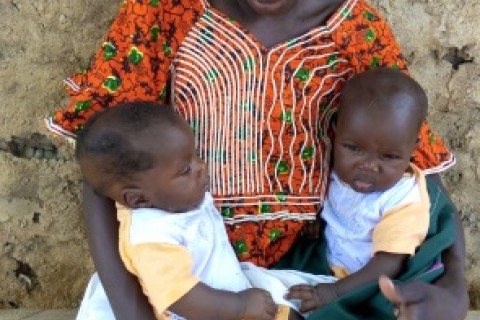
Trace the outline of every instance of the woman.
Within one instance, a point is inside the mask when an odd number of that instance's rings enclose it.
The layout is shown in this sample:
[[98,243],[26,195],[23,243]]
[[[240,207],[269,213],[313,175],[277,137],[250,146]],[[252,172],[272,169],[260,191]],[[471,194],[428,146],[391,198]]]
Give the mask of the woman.
[[[330,147],[333,134],[330,124],[343,83],[354,74],[378,66],[387,66],[406,70],[405,61],[390,29],[374,10],[362,1],[319,0],[252,0],[238,1],[215,0],[130,1],[124,3],[89,71],[66,80],[73,101],[66,110],[57,112],[49,124],[50,130],[72,137],[91,114],[116,102],[128,100],[170,100],[190,123],[195,132],[197,146],[201,157],[207,160],[212,181],[212,192],[224,217],[230,239],[240,259],[266,266],[273,266],[288,252],[299,250],[294,244],[306,221],[315,219],[325,194],[330,160]],[[84,194],[84,213],[93,258],[118,319],[147,319],[153,316],[134,279],[126,273],[115,250],[118,234],[112,203],[95,195],[86,184]],[[386,282],[383,286],[388,298],[398,305],[401,319],[463,319],[468,303],[463,276],[464,245],[462,231],[456,214],[457,241],[443,255],[446,271],[435,285],[412,283],[395,289]],[[414,154],[416,164],[428,173],[438,173],[454,163],[454,158],[426,124],[422,127],[418,148]],[[461,299],[454,310],[445,308],[444,299]]]

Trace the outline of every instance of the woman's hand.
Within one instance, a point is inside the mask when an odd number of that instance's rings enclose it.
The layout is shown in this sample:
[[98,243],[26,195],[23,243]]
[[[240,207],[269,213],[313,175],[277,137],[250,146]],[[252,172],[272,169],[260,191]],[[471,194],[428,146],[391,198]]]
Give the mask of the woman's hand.
[[414,281],[402,284],[396,285],[387,277],[381,275],[379,283],[381,290],[385,297],[396,305],[398,311],[397,315],[397,319],[402,320],[422,320],[426,319],[445,320],[460,320],[465,319],[468,306],[468,296],[455,294],[450,288],[445,288],[440,285],[425,283]]
[[317,220],[313,221],[307,221],[303,228],[302,229],[301,234],[305,236],[309,239],[314,240],[319,239],[321,234],[323,224],[322,220]]

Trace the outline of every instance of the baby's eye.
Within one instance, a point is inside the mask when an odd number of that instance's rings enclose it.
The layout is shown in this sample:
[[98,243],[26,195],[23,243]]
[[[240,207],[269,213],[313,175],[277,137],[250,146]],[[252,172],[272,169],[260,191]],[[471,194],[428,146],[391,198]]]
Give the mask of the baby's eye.
[[393,154],[386,154],[381,157],[385,160],[397,160],[401,158],[400,156]]
[[182,171],[180,175],[183,176],[188,175],[191,171],[191,167],[190,165],[188,166]]
[[344,145],[342,146],[348,150],[355,152],[361,151],[360,150],[360,148],[355,145],[351,144],[342,144]]

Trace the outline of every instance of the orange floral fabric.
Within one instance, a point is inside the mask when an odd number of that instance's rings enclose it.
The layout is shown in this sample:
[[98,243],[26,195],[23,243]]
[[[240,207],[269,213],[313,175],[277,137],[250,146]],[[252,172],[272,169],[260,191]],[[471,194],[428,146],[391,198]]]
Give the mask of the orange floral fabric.
[[[305,221],[315,219],[325,195],[330,168],[330,155],[333,133],[329,125],[336,110],[338,97],[346,80],[356,73],[380,66],[397,68],[407,72],[405,61],[389,27],[376,11],[361,0],[346,0],[325,24],[271,48],[266,48],[244,27],[201,0],[153,1],[130,0],[125,2],[88,71],[66,80],[72,100],[70,106],[55,113],[48,123],[51,131],[72,136],[92,114],[119,102],[129,100],[171,101],[192,126],[200,155],[207,161],[212,181],[212,193],[224,218],[231,242],[241,260],[248,260],[262,266],[272,265],[286,253],[296,239]],[[419,147],[413,155],[416,166],[431,172],[441,171],[453,164],[454,159],[441,140],[425,123],[421,130]]]
[[77,74],[65,80],[67,91],[71,98],[71,103],[67,108],[56,112],[53,116],[53,122],[66,131],[74,133],[94,114],[102,109],[121,102],[135,100],[145,100],[149,101],[166,100],[166,85],[170,77],[168,70],[174,55],[186,34],[202,12],[202,3],[196,0],[168,1],[145,1],[125,0],[122,5],[119,12],[87,72]]

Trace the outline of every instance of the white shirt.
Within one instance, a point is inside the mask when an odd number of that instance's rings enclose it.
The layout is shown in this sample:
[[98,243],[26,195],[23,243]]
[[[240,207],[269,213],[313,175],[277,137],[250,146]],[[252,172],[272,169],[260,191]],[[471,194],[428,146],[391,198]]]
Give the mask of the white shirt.
[[[396,210],[416,204],[421,204],[426,201],[427,205],[421,205],[418,214],[418,220],[421,225],[421,235],[414,235],[421,240],[414,242],[413,249],[410,241],[405,249],[405,253],[413,254],[413,250],[422,242],[428,229],[429,203],[423,175],[418,169],[414,168],[415,175],[406,175],[391,188],[383,192],[359,193],[340,180],[334,171],[332,172],[328,195],[321,214],[326,223],[325,236],[327,240],[327,258],[331,266],[344,268],[352,274],[366,265],[374,253],[374,233],[375,229],[389,212],[394,212],[398,217],[398,226],[400,234],[409,237],[407,223],[416,222],[416,217],[411,221],[402,221],[402,211]],[[405,241],[399,235],[398,242]],[[391,241],[398,241],[394,237]],[[398,248],[397,244],[391,247]],[[405,219],[411,219],[405,215]],[[390,225],[388,230],[392,230]]]

